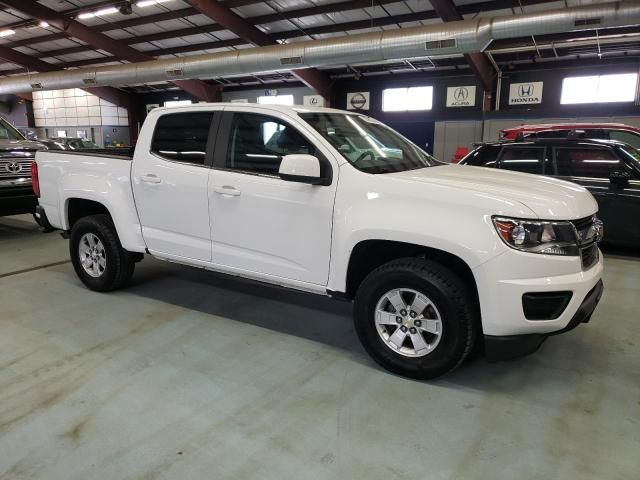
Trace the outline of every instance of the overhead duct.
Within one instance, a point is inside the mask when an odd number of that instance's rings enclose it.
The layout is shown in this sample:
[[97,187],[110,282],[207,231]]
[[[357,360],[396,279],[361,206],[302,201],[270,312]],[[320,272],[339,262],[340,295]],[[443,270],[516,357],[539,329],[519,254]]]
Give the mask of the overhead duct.
[[345,36],[322,40],[316,40],[233,51],[119,65],[14,76],[0,80],[0,94],[79,87],[94,86],[113,86],[180,79],[198,79],[291,70],[307,67],[323,67],[366,62],[382,62],[394,59],[404,59],[481,52],[494,40],[603,28],[640,25],[640,1],[627,1],[545,11],[528,14],[456,21],[441,24]]

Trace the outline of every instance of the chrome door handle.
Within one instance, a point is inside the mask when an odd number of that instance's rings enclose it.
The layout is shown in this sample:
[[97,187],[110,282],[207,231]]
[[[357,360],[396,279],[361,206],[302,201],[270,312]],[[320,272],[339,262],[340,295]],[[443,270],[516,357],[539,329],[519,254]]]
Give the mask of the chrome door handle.
[[232,186],[226,185],[219,187],[214,187],[214,192],[225,196],[240,196],[241,194],[240,190],[239,190]]
[[142,182],[156,184],[161,183],[161,178],[156,175],[152,174],[146,174],[148,175],[143,175],[140,177]]

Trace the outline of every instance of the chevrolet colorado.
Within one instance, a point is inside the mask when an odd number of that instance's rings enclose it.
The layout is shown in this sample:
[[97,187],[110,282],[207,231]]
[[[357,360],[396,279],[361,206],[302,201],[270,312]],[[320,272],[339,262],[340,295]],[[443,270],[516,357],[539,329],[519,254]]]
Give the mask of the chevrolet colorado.
[[453,370],[480,341],[491,360],[508,358],[535,351],[546,337],[568,330],[589,319],[602,293],[603,262],[597,244],[601,229],[595,200],[585,188],[559,180],[514,172],[441,164],[384,124],[363,115],[331,109],[221,103],[154,109],[144,122],[132,157],[50,151],[38,152],[34,166],[34,187],[40,198],[38,210],[44,221],[69,235],[71,260],[78,276],[89,289],[106,292],[125,285],[145,253],[158,258],[282,286],[354,301],[354,318],[357,334],[370,355],[386,369],[413,378],[432,378]]

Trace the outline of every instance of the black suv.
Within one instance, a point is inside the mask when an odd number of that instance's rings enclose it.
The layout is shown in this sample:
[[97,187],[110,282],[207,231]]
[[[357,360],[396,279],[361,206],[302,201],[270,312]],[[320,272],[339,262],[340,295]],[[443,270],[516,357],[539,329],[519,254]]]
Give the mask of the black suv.
[[636,247],[640,246],[640,224],[637,220],[640,216],[640,151],[624,143],[607,140],[599,140],[530,138],[520,141],[502,141],[482,144],[466,156],[460,163],[468,165],[507,169],[520,172],[558,177],[586,187],[594,196],[598,202],[600,211],[599,216],[604,222],[605,230],[605,240],[610,243]]

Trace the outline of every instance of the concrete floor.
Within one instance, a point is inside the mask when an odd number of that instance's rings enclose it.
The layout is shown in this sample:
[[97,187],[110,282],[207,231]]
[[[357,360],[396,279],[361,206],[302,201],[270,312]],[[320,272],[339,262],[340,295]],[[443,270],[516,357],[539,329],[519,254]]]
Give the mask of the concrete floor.
[[0,479],[92,480],[97,479],[411,479],[636,479],[640,477],[640,258],[612,256],[606,260],[605,297],[590,324],[546,342],[537,354],[520,360],[491,365],[478,358],[448,377],[431,383],[411,381],[388,374],[372,363],[358,343],[350,319],[350,305],[318,297],[245,284],[193,269],[147,259],[138,266],[131,288],[111,294],[92,293],[81,286],[67,260],[67,243],[56,234],[40,235],[28,217],[0,218]]

